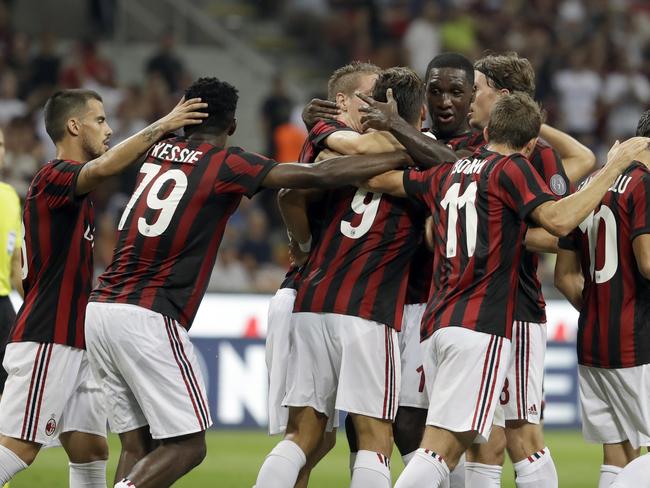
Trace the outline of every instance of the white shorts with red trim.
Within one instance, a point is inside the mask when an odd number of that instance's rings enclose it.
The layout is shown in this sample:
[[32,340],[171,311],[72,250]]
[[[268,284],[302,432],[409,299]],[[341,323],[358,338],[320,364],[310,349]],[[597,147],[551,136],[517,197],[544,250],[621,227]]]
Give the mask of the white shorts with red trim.
[[583,435],[586,441],[602,444],[618,443],[628,440],[633,447],[650,446],[650,363],[640,366],[616,369],[608,369],[579,365],[578,371],[579,381],[579,395],[580,399]]
[[86,340],[90,364],[105,394],[111,430],[117,433],[127,432],[148,425],[153,438],[162,439],[180,436],[206,430],[212,423],[203,379],[193,347],[186,330],[172,320],[158,313],[135,305],[91,302],[87,306],[86,321]]
[[425,374],[430,400],[427,419],[427,425],[437,426],[453,432],[477,431],[476,443],[486,442],[490,434],[498,401],[506,376],[510,350],[510,341],[506,338],[471,330],[461,327],[446,327],[436,331],[422,343]]
[[49,343],[20,342],[7,344],[3,366],[8,373],[8,377],[0,404],[0,433],[6,436],[46,445],[52,443],[60,433],[74,431],[106,436],[106,415],[102,392],[90,371],[86,351],[68,346]]
[[401,363],[401,371],[402,375],[398,405],[423,409],[427,409],[429,404],[429,397],[427,391],[420,342],[420,324],[426,308],[426,303],[405,305],[404,310],[402,328],[398,335]]
[[533,424],[539,424],[541,418],[543,394],[544,365],[547,331],[545,324],[515,321],[513,325],[510,365],[500,398],[500,403],[503,409],[505,420],[525,420]]
[[266,342],[266,362],[269,378],[268,408],[269,414],[269,435],[281,434],[285,432],[288,420],[288,408],[282,406],[282,401],[286,393],[286,380],[290,349],[290,330],[291,320],[296,294],[296,290],[289,288],[284,288],[278,290],[270,302],[269,306]]
[[356,317],[338,314],[302,313],[293,313],[291,329],[291,349],[287,379],[287,393],[282,405],[298,407],[309,406],[331,418],[335,416],[337,409],[374,418],[394,420],[397,409],[400,384],[400,353],[395,330],[383,324]]

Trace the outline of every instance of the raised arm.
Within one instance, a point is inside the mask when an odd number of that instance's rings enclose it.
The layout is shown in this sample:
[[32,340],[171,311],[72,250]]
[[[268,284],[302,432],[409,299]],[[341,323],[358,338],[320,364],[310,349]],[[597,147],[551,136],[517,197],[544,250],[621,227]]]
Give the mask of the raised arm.
[[649,148],[650,139],[646,138],[636,137],[628,140],[621,144],[617,142],[609,151],[607,164],[582,190],[558,201],[542,203],[530,213],[530,218],[556,237],[565,236],[581,223],[598,204],[619,175],[639,156]]
[[24,292],[22,284],[22,276],[21,253],[21,247],[17,246],[14,249],[11,260],[11,269],[10,280],[13,287],[20,295],[22,297],[24,297]]
[[578,255],[575,251],[564,249],[559,249],[556,264],[554,278],[556,288],[561,292],[578,311],[581,310],[583,302],[582,294],[584,286],[584,276],[582,272]]
[[327,137],[325,144],[332,150],[343,155],[368,154],[374,154],[405,149],[394,136],[388,132],[371,132],[362,134],[352,131],[345,130],[335,132]]
[[398,114],[397,105],[392,94],[392,89],[387,89],[387,103],[378,102],[372,98],[360,93],[356,94],[369,106],[358,109],[365,114],[361,119],[364,131],[370,128],[380,131],[388,131],[402,144],[420,167],[425,169],[444,162],[452,162],[457,160],[456,154],[444,144],[426,135],[407,122]]
[[540,131],[540,136],[550,144],[560,155],[566,173],[572,183],[579,181],[588,175],[594,170],[596,163],[596,158],[593,152],[587,147],[571,136],[546,124],[543,124]]
[[333,188],[349,185],[356,186],[372,177],[385,172],[412,164],[412,159],[403,151],[372,155],[350,156],[337,157],[312,164],[288,163],[279,164],[269,171],[262,183],[263,187],[276,189],[285,188],[295,188],[299,189],[316,188],[324,189]]
[[207,103],[202,103],[198,97],[187,101],[181,100],[170,113],[108,151],[101,156],[84,164],[79,174],[75,189],[77,195],[87,194],[99,186],[103,181],[112,176],[120,173],[132,164],[154,144],[165,135],[187,125],[197,125],[209,114],[199,111],[207,107]]

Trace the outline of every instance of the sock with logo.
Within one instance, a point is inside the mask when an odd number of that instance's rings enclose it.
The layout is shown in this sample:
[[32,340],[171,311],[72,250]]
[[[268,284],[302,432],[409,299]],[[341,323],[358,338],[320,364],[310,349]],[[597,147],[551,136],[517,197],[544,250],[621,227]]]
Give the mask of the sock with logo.
[[87,463],[69,463],[69,478],[70,488],[106,488],[106,469],[107,461],[105,460],[96,461]]
[[649,453],[639,457],[624,467],[615,479],[610,488],[640,488],[644,486],[648,486],[648,478],[650,474],[650,453]]
[[256,485],[257,488],[293,488],[298,477],[300,471],[306,463],[306,455],[297,444],[289,440],[284,440],[279,443],[276,446],[266,458],[258,474]]
[[545,447],[527,458],[514,464],[516,477],[515,482],[517,488],[558,488],[558,479],[556,470],[549,448]]
[[609,488],[614,481],[617,475],[622,471],[621,467],[610,465],[601,465],[600,470],[600,476],[599,481],[598,488]]
[[465,453],[460,458],[458,463],[454,469],[450,474],[449,479],[449,484],[450,488],[466,488],[465,473]]
[[434,452],[427,449],[419,448],[396,482],[395,488],[439,488],[448,485],[449,469],[443,458]]
[[498,465],[490,465],[473,462],[465,462],[465,482],[467,488],[499,488],[501,485],[501,479],[502,467]]
[[19,472],[27,468],[29,466],[19,458],[14,452],[7,448],[0,445],[0,486],[8,482]]
[[390,459],[381,453],[364,450],[359,450],[357,454],[354,466],[350,488],[391,488]]
[[135,484],[129,480],[125,478],[120,481],[114,485],[114,488],[137,488]]

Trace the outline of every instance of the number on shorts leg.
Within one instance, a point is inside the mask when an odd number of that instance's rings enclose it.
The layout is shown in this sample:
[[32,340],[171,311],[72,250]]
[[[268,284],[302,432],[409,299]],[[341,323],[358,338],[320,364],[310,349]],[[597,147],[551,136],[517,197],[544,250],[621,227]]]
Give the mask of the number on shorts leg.
[[505,382],[500,397],[500,401],[501,405],[505,405],[508,404],[510,398],[509,387],[509,383],[507,378],[506,377]]
[[421,393],[424,392],[425,384],[425,375],[423,367],[423,365],[420,365],[416,370],[420,375],[420,379],[418,391]]

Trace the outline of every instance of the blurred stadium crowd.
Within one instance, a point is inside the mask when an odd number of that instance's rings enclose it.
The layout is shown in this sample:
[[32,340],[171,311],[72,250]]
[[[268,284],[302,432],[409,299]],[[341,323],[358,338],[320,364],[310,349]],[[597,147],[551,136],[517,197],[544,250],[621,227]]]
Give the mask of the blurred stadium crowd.
[[[650,103],[650,2],[642,0],[249,0],[261,18],[282,23],[288,35],[297,37],[323,69],[323,91],[326,84],[327,73],[353,59],[370,60],[382,67],[409,65],[422,75],[430,58],[443,51],[458,51],[476,60],[485,51],[515,51],[530,59],[537,72],[537,98],[543,105],[550,123],[571,133],[601,156],[612,140],[633,135],[637,119]],[[11,1],[0,2],[0,125],[6,137],[6,162],[1,179],[12,184],[23,198],[33,175],[42,164],[54,155],[42,123],[41,111],[44,101],[57,88],[85,87],[97,90],[103,96],[114,144],[166,113],[195,74],[184,69],[182,48],[175,46],[172,34],[163,37],[142,69],[141,84],[125,85],[116,79],[114,66],[93,40],[61,44],[59,39],[47,33],[35,39],[11,28]],[[277,213],[274,194],[265,191],[250,202],[245,199],[227,229],[210,285],[211,291],[256,292],[275,292],[287,266],[286,236]],[[267,144],[263,152],[282,161],[296,160],[305,133],[299,115],[305,100],[295,99],[279,77],[267,89],[269,94],[260,108],[260,128]],[[116,225],[133,185],[137,167],[96,194],[96,267],[101,272],[112,255]],[[540,269],[547,283],[552,283],[552,269]]]

